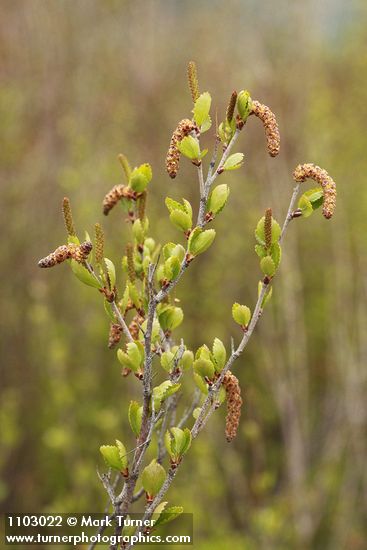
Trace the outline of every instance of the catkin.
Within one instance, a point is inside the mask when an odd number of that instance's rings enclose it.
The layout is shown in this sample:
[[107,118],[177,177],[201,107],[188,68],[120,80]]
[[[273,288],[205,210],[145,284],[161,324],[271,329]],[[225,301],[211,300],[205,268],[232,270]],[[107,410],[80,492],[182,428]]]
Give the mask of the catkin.
[[112,349],[113,348],[120,342],[122,331],[122,326],[116,323],[111,323],[110,327],[108,343],[108,348]]
[[102,227],[99,223],[95,223],[95,259],[97,264],[101,264],[103,260],[104,256],[104,233]]
[[134,340],[138,340],[139,336],[140,325],[144,322],[144,318],[138,314],[134,316],[134,317],[129,325],[129,331],[131,335]]
[[122,184],[120,184],[113,187],[105,196],[103,200],[103,213],[107,216],[110,211],[118,202],[118,201],[124,197],[128,197],[129,194],[127,190],[127,187]]
[[188,73],[188,81],[191,94],[193,102],[195,103],[199,96],[199,88],[196,65],[194,61],[190,61],[188,64],[187,75]]
[[271,247],[272,239],[272,209],[268,208],[265,213],[264,225],[265,245],[268,250]]
[[335,182],[329,175],[327,171],[311,163],[305,163],[307,164],[298,165],[293,173],[293,177],[296,182],[303,182],[309,178],[315,181],[322,187],[324,200],[323,203],[323,215],[326,219],[330,219],[334,212],[336,204],[336,195],[337,195]]
[[70,201],[68,197],[64,197],[62,205],[62,209],[64,220],[65,225],[69,236],[76,236],[75,226],[74,225],[71,208]]
[[238,379],[231,371],[227,371],[223,380],[223,385],[226,391],[227,399],[227,411],[225,433],[227,441],[230,442],[236,437],[240,419],[242,402],[240,385]]
[[280,136],[278,127],[275,115],[269,108],[268,106],[264,105],[257,101],[252,101],[252,109],[251,114],[253,114],[257,117],[262,121],[264,127],[269,155],[273,157],[277,156],[280,150]]
[[233,118],[234,112],[236,106],[237,98],[237,92],[235,91],[233,91],[227,108],[226,114],[226,118],[228,122],[231,122]]
[[176,177],[179,168],[180,152],[177,145],[182,139],[193,131],[198,131],[197,126],[191,120],[187,119],[182,119],[179,123],[172,136],[166,158],[166,169],[169,175],[172,179]]
[[44,258],[38,262],[38,266],[42,268],[49,268],[61,263],[68,259],[73,259],[82,264],[87,258],[92,249],[92,245],[89,241],[85,241],[79,245],[71,243],[67,245],[60,246],[54,251]]
[[135,280],[136,276],[134,262],[134,251],[133,244],[131,243],[127,243],[126,248],[127,265],[128,271],[128,276],[129,280],[133,283]]

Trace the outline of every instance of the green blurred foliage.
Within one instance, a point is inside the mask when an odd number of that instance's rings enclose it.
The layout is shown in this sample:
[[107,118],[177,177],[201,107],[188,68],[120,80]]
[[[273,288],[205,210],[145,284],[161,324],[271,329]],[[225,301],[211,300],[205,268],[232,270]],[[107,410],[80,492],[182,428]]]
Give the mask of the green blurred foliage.
[[[149,161],[155,173],[148,202],[153,238],[177,240],[177,232],[169,223],[163,197],[186,198],[197,205],[198,191],[195,170],[185,161],[174,184],[164,171],[164,158],[175,123],[191,112],[191,102],[185,79],[187,61],[197,60],[201,90],[210,90],[220,120],[232,90],[245,88],[277,112],[282,138],[281,156],[268,160],[261,126],[250,119],[238,144],[246,159],[242,169],[222,176],[232,189],[227,206],[214,223],[218,236],[210,250],[193,263],[176,293],[186,314],[181,331],[191,349],[220,337],[228,346],[231,335],[240,336],[231,318],[231,305],[235,300],[253,307],[260,275],[252,231],[267,206],[271,206],[277,219],[284,217],[292,187],[291,171],[298,162],[315,162],[328,169],[338,184],[338,204],[335,219],[327,223],[318,212],[309,219],[293,222],[284,245],[284,258],[275,281],[273,297],[250,344],[236,367],[245,398],[240,435],[232,445],[224,444],[224,412],[221,408],[193,447],[168,495],[170,504],[180,504],[195,517],[195,548],[202,550],[232,546],[245,550],[299,548],[361,550],[366,547],[366,421],[366,265],[367,31],[365,2],[256,2],[249,0],[188,2],[92,0],[54,2],[6,0],[0,4],[1,53],[0,118],[2,127],[0,247],[1,275],[1,469],[0,499],[2,511],[101,512],[106,498],[95,474],[96,466],[103,467],[98,446],[121,438],[129,449],[135,444],[126,420],[129,401],[138,398],[138,381],[122,378],[115,354],[107,349],[108,322],[98,293],[80,284],[65,265],[46,273],[37,269],[37,260],[66,240],[59,206],[64,195],[70,196],[79,231],[93,232],[94,222],[102,221],[107,237],[106,256],[119,260],[126,242],[127,227],[120,211],[102,220],[101,199],[122,177],[116,155],[123,151],[135,166]],[[211,145],[211,130],[204,137],[204,146]]]

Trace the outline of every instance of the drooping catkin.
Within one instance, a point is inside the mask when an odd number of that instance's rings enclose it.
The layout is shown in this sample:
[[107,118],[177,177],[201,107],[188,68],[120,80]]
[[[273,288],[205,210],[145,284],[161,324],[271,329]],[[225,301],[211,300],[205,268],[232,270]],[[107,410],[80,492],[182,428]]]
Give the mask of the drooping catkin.
[[146,205],[147,195],[146,191],[144,191],[138,201],[138,216],[141,221],[143,221],[145,217]]
[[268,208],[265,212],[264,226],[265,244],[265,245],[268,250],[271,246],[272,240],[272,209]]
[[188,82],[193,102],[195,103],[199,96],[200,95],[199,88],[196,63],[194,61],[190,61],[188,64],[187,74],[188,76]]
[[227,441],[230,442],[236,437],[240,419],[242,402],[240,385],[238,379],[231,371],[227,371],[223,380],[223,385],[226,391],[227,399],[227,411],[225,433]]
[[62,263],[68,259],[73,259],[82,264],[87,258],[92,249],[92,245],[89,241],[85,241],[79,245],[72,243],[65,245],[61,245],[54,251],[44,258],[38,262],[38,266],[42,268],[49,268],[61,263]]
[[110,326],[109,336],[108,343],[108,348],[111,349],[115,347],[120,341],[122,332],[122,326],[116,323],[111,323]]
[[69,236],[76,236],[76,233],[72,215],[71,206],[70,201],[68,197],[64,197],[62,205],[62,210],[65,226],[67,230]]
[[118,202],[121,199],[129,196],[129,191],[128,193],[127,187],[122,184],[118,184],[113,187],[105,196],[103,200],[103,213],[107,216],[110,211]]
[[228,122],[231,122],[233,118],[234,112],[236,106],[237,98],[237,92],[235,91],[233,91],[230,98],[227,109],[226,114],[226,118]]
[[128,271],[128,276],[129,280],[133,283],[135,280],[136,276],[134,262],[134,255],[133,244],[131,243],[127,243],[126,248],[127,265]]
[[270,156],[274,157],[277,156],[280,150],[280,135],[278,125],[274,114],[268,106],[264,105],[257,101],[252,100],[252,110],[250,114],[253,114],[261,120],[263,124],[265,132],[267,143],[267,148]]
[[166,169],[169,175],[172,179],[176,177],[179,167],[180,156],[180,152],[177,145],[183,138],[189,134],[194,131],[198,132],[198,129],[194,122],[188,119],[182,119],[179,123],[172,136],[166,158]]
[[118,160],[119,160],[124,172],[127,184],[129,183],[130,179],[131,172],[131,168],[129,163],[128,160],[125,155],[121,154],[118,155]]
[[334,181],[330,176],[327,171],[312,163],[305,163],[307,164],[298,165],[293,173],[293,177],[296,182],[303,182],[309,178],[315,181],[322,187],[323,193],[323,215],[326,219],[330,219],[335,211],[336,201],[336,185]]
[[103,260],[104,256],[104,233],[102,227],[99,223],[95,223],[95,259],[97,264],[101,264]]

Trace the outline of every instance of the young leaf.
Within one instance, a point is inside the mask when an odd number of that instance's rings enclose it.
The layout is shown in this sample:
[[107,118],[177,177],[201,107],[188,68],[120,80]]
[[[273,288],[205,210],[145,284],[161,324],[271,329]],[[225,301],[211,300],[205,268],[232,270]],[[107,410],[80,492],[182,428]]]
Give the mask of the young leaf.
[[179,506],[174,506],[172,507],[166,508],[161,514],[156,522],[155,521],[154,528],[155,528],[160,525],[161,526],[170,522],[177,518],[177,517],[183,513],[183,507]]
[[182,323],[184,316],[182,309],[178,307],[171,306],[167,306],[161,310],[158,314],[158,319],[162,329],[164,332],[173,330],[179,326]]
[[115,267],[112,261],[107,258],[104,258],[110,283],[111,288],[114,288],[116,283],[116,272]]
[[238,324],[242,326],[247,327],[250,321],[251,317],[251,311],[249,307],[244,305],[241,305],[237,303],[234,303],[232,307],[232,314],[234,321]]
[[183,212],[179,210],[173,210],[170,215],[170,221],[179,229],[185,232],[186,232],[190,229],[191,229],[192,224],[192,220],[190,216],[185,212]]
[[83,283],[94,288],[101,288],[101,284],[99,282],[87,269],[87,268],[75,260],[71,259],[70,262],[70,266],[75,276]]
[[252,103],[250,95],[248,91],[243,90],[239,92],[237,99],[237,107],[239,114],[241,118],[244,122],[246,121],[251,111],[252,105]]
[[191,160],[196,160],[200,158],[200,146],[198,140],[192,136],[188,135],[183,138],[180,142],[178,142],[177,146],[179,150],[183,155]]
[[171,351],[165,351],[167,352],[163,352],[160,358],[160,363],[163,369],[167,371],[167,372],[171,372],[173,368],[174,364],[174,353]]
[[130,404],[128,412],[128,417],[130,425],[131,428],[135,436],[138,437],[140,432],[142,420],[143,407],[139,405],[139,403],[135,401],[131,401]]
[[244,155],[243,153],[235,153],[231,155],[230,155],[223,165],[223,170],[233,170],[237,169],[241,167],[243,163]]
[[194,371],[202,377],[206,378],[211,379],[214,377],[215,370],[214,365],[211,360],[202,358],[199,358],[194,361],[193,365]]
[[195,256],[200,254],[207,250],[210,246],[214,240],[216,234],[214,229],[204,230],[204,232],[201,228],[197,227],[191,232],[188,243],[188,250],[191,255]]
[[165,277],[170,281],[175,280],[178,275],[180,271],[181,265],[180,261],[177,256],[172,256],[165,261],[164,268]]
[[166,478],[166,473],[163,467],[158,463],[156,459],[153,459],[149,465],[143,470],[142,477],[142,484],[144,489],[149,496],[149,497],[153,497],[158,494]]
[[182,365],[183,370],[186,370],[190,369],[193,364],[194,358],[193,352],[190,350],[186,350],[183,354],[183,355],[180,361],[180,365]]
[[209,196],[207,204],[207,211],[212,213],[216,215],[223,209],[227,201],[230,191],[228,185],[222,184],[214,188]]
[[212,350],[212,354],[214,361],[215,371],[219,372],[222,370],[225,365],[226,361],[226,351],[225,347],[223,343],[220,339],[216,338],[215,337]]
[[271,257],[272,256],[267,256],[262,259],[261,258],[260,265],[261,269],[266,276],[271,277],[275,274],[276,268],[275,264]]
[[203,92],[196,101],[193,109],[194,119],[196,123],[199,127],[203,125],[206,122],[208,125],[207,121],[211,105],[211,95],[207,92]]

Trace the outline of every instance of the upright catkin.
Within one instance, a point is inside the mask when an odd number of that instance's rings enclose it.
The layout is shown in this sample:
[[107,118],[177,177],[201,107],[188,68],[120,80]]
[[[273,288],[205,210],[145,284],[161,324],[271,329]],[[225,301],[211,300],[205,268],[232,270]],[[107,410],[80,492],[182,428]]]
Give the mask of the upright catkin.
[[127,243],[126,248],[127,265],[129,281],[133,283],[135,280],[136,276],[134,262],[134,251],[133,244],[131,243]]
[[236,106],[237,98],[237,92],[235,91],[233,91],[230,98],[227,109],[226,114],[226,118],[228,122],[231,122],[233,118],[234,112]]
[[335,211],[336,201],[336,185],[334,181],[330,176],[327,171],[312,163],[305,163],[307,164],[298,165],[293,173],[293,177],[296,182],[303,182],[309,178],[315,181],[322,187],[323,193],[323,215],[326,219],[330,219]]
[[197,74],[197,69],[196,65],[194,61],[190,61],[188,64],[187,74],[188,76],[188,82],[193,102],[195,103],[198,98],[200,94],[199,90],[199,86]]
[[278,125],[274,114],[268,106],[264,105],[257,101],[252,100],[252,110],[250,114],[253,114],[261,120],[263,124],[266,138],[267,142],[267,146],[268,152],[270,156],[274,157],[278,155],[280,150],[280,135]]
[[180,152],[177,145],[182,139],[193,131],[198,132],[198,129],[195,123],[188,119],[182,119],[179,123],[172,136],[166,158],[166,169],[170,177],[174,179],[177,175],[179,167],[180,156]]
[[268,250],[271,247],[272,239],[272,209],[268,208],[265,213],[264,224],[265,245]]
[[62,205],[62,210],[65,226],[67,230],[69,236],[76,236],[76,232],[73,220],[70,201],[68,197],[64,197]]
[[99,223],[95,223],[95,259],[97,264],[102,264],[102,263],[104,256],[104,233],[102,227]]
[[226,391],[227,401],[227,411],[225,433],[227,441],[230,442],[236,437],[240,419],[242,402],[241,394],[241,390],[238,379],[229,369],[224,375],[223,384]]

